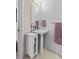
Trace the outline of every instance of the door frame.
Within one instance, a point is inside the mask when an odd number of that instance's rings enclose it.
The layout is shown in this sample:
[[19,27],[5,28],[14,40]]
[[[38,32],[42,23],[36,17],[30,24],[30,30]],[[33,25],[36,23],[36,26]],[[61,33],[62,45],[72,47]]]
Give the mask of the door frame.
[[17,25],[19,30],[18,35],[18,59],[23,59],[23,47],[21,43],[22,41],[22,4],[23,0],[17,0],[18,2],[17,6],[18,4],[17,11],[17,21],[18,25]]

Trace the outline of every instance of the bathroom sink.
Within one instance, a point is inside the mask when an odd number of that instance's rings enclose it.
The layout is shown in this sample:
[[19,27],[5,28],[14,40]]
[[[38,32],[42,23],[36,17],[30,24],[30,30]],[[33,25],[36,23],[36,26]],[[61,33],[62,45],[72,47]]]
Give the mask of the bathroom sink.
[[46,29],[40,29],[32,31],[32,32],[39,34],[40,34],[40,39],[41,37],[40,42],[40,53],[43,53],[43,35],[47,33],[49,31]]
[[42,35],[48,32],[48,30],[46,29],[40,29],[32,31],[38,34]]

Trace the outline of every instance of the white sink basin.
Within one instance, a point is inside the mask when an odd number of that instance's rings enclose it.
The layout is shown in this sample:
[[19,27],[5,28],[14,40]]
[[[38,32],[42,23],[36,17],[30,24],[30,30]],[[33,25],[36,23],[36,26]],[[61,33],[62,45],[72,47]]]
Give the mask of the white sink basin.
[[35,33],[43,35],[49,31],[46,29],[39,29],[37,30],[32,31],[35,32]]
[[40,53],[43,53],[43,35],[47,33],[49,31],[46,29],[40,29],[32,31],[35,33],[40,34],[41,39],[39,40],[41,40],[40,43]]

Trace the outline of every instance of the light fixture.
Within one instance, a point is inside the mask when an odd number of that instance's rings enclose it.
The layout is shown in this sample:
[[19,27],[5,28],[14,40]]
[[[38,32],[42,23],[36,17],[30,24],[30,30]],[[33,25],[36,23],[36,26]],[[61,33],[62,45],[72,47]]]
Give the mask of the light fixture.
[[32,0],[32,2],[34,5],[38,5],[39,6],[41,1],[39,0]]

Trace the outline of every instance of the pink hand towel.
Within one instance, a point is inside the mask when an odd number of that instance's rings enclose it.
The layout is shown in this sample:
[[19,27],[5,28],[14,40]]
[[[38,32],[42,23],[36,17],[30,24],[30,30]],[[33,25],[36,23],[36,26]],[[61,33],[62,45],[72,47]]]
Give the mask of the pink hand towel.
[[62,23],[55,23],[55,42],[62,45]]

